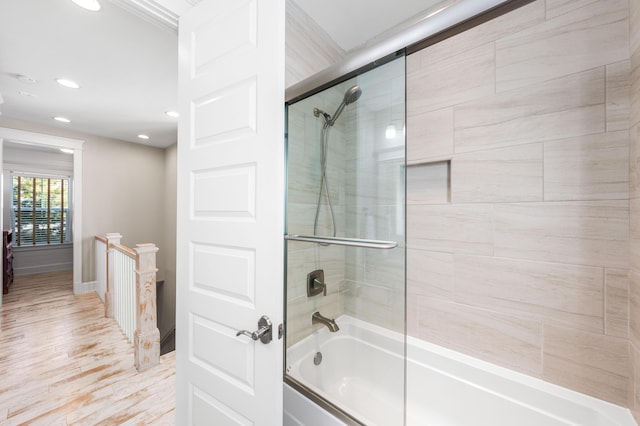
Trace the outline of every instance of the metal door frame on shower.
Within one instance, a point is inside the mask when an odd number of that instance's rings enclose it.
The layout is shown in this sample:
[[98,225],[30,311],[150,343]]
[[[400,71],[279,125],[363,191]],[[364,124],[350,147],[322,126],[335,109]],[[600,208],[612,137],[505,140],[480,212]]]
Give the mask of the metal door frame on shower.
[[[386,39],[348,54],[342,61],[286,89],[285,94],[285,103],[290,104],[298,101],[395,59],[401,56],[408,55],[449,38],[531,3],[536,0],[478,0],[468,1],[452,0],[450,5],[441,8],[430,13],[426,16],[414,19],[406,23],[395,33],[391,35]],[[438,19],[428,19],[438,14]]]

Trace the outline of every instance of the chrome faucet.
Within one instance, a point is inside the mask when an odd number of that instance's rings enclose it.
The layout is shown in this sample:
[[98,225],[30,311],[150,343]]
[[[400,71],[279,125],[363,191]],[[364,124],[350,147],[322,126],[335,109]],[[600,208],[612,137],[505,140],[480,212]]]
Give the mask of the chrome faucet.
[[340,329],[339,328],[334,319],[330,319],[325,317],[318,312],[320,311],[317,311],[312,314],[312,324],[315,324],[319,323],[324,325],[328,327],[331,333],[332,332],[336,332]]

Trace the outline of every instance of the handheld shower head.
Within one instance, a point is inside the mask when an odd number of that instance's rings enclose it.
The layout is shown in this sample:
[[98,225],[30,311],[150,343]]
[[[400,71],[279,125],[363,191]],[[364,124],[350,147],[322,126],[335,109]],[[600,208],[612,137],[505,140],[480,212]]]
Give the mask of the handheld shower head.
[[354,102],[358,100],[362,93],[362,91],[359,85],[355,85],[351,87],[345,92],[343,102],[347,105]]
[[356,102],[362,94],[362,91],[359,85],[354,85],[348,89],[345,93],[343,100],[336,111],[333,115],[329,123],[332,127],[344,109],[346,105]]
[[313,113],[315,117],[322,117],[324,121],[321,132],[320,143],[320,164],[321,168],[320,189],[316,209],[314,224],[314,235],[317,235],[317,231],[320,214],[323,193],[325,194],[330,213],[332,234],[335,238],[336,230],[335,219],[327,177],[326,173],[327,169],[327,158],[330,128],[332,127],[346,106],[357,101],[362,94],[362,90],[358,85],[354,85],[345,92],[343,99],[333,116],[331,116],[324,111],[318,108],[313,108]]
[[318,108],[314,108],[313,111],[315,117],[319,117],[322,116],[325,122],[325,126],[333,126],[335,122],[338,118],[346,106],[357,101],[361,97],[362,91],[359,85],[354,85],[348,89],[345,93],[342,101],[337,109],[333,115],[333,117]]

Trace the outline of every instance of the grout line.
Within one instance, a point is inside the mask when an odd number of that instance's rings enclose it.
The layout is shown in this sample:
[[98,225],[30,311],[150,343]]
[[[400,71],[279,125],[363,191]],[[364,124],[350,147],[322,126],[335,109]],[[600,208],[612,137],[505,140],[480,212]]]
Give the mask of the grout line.
[[608,291],[607,293],[606,271],[606,267],[602,267],[602,276],[603,296],[603,300],[602,313],[603,311],[602,319],[602,323],[603,335],[607,335],[607,306],[608,302],[607,297]]
[[542,151],[541,171],[542,181],[542,193],[541,202],[545,202],[547,201],[546,197],[545,186],[545,157],[546,145],[545,141],[541,141]]
[[544,337],[545,333],[545,328],[544,319],[543,319],[540,325],[540,334],[541,338],[540,345],[540,352],[541,350],[540,357],[540,377],[544,379],[545,377],[544,371],[545,371],[544,367],[545,367],[544,345],[545,339]]
[[604,133],[609,132],[609,117],[607,111],[607,106],[609,101],[609,97],[608,82],[609,76],[608,65],[604,65],[604,102],[603,106],[604,112],[603,110],[604,116]]

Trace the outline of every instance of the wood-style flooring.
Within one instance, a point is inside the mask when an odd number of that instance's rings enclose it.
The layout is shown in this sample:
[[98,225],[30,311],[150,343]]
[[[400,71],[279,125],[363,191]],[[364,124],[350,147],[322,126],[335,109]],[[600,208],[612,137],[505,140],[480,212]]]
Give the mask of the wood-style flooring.
[[175,352],[161,356],[161,364],[141,373],[136,372],[132,347],[113,319],[104,317],[104,305],[95,293],[73,296],[71,271],[16,277],[8,295],[3,295],[0,330],[0,425],[173,425],[175,421]]

